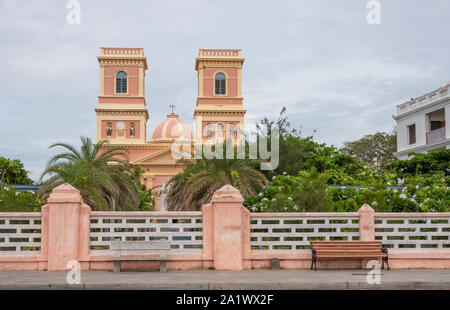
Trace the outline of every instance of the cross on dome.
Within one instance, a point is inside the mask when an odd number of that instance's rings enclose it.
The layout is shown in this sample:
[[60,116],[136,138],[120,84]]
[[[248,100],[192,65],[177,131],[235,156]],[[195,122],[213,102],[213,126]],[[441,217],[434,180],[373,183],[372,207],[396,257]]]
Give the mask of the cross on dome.
[[168,106],[171,108],[172,112],[173,115],[174,113],[174,109],[176,106],[172,104]]

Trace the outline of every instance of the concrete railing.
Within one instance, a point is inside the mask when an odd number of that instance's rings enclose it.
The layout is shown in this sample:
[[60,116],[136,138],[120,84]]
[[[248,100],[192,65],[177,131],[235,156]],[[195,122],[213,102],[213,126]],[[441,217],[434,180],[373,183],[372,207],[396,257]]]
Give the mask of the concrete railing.
[[32,213],[26,212],[21,213],[19,212],[6,212],[4,213],[0,213],[0,255],[19,254],[35,254],[40,252],[41,246],[41,213],[36,212]]
[[[132,241],[169,240],[171,244],[170,259],[167,263],[167,269],[213,268],[220,270],[234,270],[269,267],[271,259],[278,258],[282,268],[308,269],[312,260],[308,242],[314,240],[359,240],[363,241],[380,240],[389,248],[390,265],[394,268],[450,268],[450,213],[377,213],[368,205],[362,206],[357,213],[250,213],[243,205],[243,199],[238,190],[228,184],[216,191],[210,203],[203,206],[202,211],[195,212],[94,212],[83,201],[78,190],[66,183],[54,189],[41,213],[0,213],[0,270],[67,270],[67,262],[74,260],[80,262],[81,270],[113,270],[112,253],[109,248],[111,240]],[[344,268],[365,267],[364,260],[345,261],[336,260],[321,262],[321,268]],[[122,262],[122,268],[131,270],[158,269],[159,261],[138,261]],[[154,256],[154,252],[139,254],[144,258]]]
[[445,140],[446,136],[446,132],[445,127],[437,129],[436,129],[426,133],[426,140],[427,144],[440,141]]
[[101,56],[109,55],[116,56],[143,56],[143,48],[106,48],[102,47],[101,50]]
[[236,58],[237,57],[241,57],[241,50],[239,49],[200,49],[199,52],[199,57],[232,57]]
[[170,241],[172,252],[185,252],[183,253],[201,252],[203,247],[202,236],[202,212],[161,212],[91,212],[90,225],[90,253],[101,253],[110,250],[110,244],[112,240],[127,241],[143,241],[160,240],[164,239]]
[[293,251],[310,249],[310,242],[315,240],[334,241],[332,240],[352,241],[360,239],[359,230],[359,213],[286,213],[282,214],[278,213],[252,213],[250,219],[250,239],[252,251]]
[[415,99],[413,99],[397,106],[397,116],[431,104],[438,101],[443,100],[450,97],[450,82],[438,89]]

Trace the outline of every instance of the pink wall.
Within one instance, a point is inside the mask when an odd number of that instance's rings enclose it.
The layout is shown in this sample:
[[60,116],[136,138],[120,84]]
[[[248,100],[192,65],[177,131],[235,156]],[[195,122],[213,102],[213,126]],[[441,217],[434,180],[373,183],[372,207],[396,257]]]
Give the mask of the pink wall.
[[[205,68],[203,75],[203,96],[215,96],[214,92],[215,74],[219,72],[223,72],[227,77],[226,83],[227,93],[227,97],[236,97],[238,94],[237,68]],[[218,97],[223,97],[222,95]]]
[[[107,260],[113,256],[111,252],[99,254],[89,252],[90,216],[194,216],[202,216],[203,234],[203,250],[198,253],[183,253],[169,254],[171,259],[167,264],[168,269],[184,269],[213,268],[219,270],[232,270],[268,268],[270,258],[279,258],[282,268],[291,269],[307,269],[311,265],[311,251],[267,252],[250,251],[250,223],[251,213],[242,205],[243,199],[238,190],[227,184],[215,193],[210,204],[204,205],[201,212],[93,212],[82,200],[79,191],[68,184],[63,184],[53,190],[41,213],[0,213],[0,218],[15,217],[26,217],[41,218],[41,250],[40,254],[23,255],[0,253],[0,270],[66,270],[67,261],[74,260],[79,261],[83,270],[113,270],[113,262]],[[391,268],[450,268],[450,250],[424,251],[389,252],[389,261]],[[374,213],[370,206],[364,205],[357,213],[321,213],[321,215],[331,217],[358,216],[361,240],[374,240],[374,222],[377,217],[400,217],[406,214]],[[321,261],[317,263],[320,269],[365,268],[364,260],[342,261]],[[123,262],[122,269],[127,270],[159,269],[159,263],[152,261]],[[450,213],[408,213],[408,217],[450,217]],[[298,213],[265,213],[256,215],[260,217],[283,217],[298,216]],[[317,216],[318,213],[301,213],[302,217]],[[149,253],[140,256],[148,257]]]
[[104,70],[104,76],[105,74],[104,83],[104,95],[109,96],[114,95],[115,91],[115,76],[118,71],[123,71],[127,72],[128,84],[128,95],[133,96],[137,96],[139,88],[138,84],[139,82],[138,76],[139,77],[139,67],[132,67],[126,66],[128,67],[116,66],[106,66]]

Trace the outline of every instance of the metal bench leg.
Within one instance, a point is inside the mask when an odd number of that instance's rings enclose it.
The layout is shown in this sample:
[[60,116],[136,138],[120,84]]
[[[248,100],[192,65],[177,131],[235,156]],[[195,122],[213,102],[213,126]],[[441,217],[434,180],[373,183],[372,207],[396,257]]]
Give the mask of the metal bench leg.
[[164,260],[160,261],[160,272],[166,272],[166,261],[162,261]]
[[114,272],[120,272],[121,270],[120,265],[120,261],[114,261]]

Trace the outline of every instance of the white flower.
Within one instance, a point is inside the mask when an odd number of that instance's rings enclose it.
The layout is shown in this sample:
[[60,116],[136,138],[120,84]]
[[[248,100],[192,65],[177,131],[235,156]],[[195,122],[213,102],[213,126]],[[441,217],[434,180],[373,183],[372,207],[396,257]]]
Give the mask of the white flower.
[[405,199],[406,199],[406,195],[402,193],[402,194],[399,195],[400,198]]
[[398,181],[398,185],[400,185],[400,186],[404,184],[405,180],[403,179],[398,178],[397,183]]
[[287,175],[287,172],[283,172],[283,175]]
[[419,189],[419,185],[418,186],[417,184],[416,189]]
[[264,194],[262,192],[258,194],[258,196],[262,196]]
[[389,182],[386,183],[390,186],[391,186],[391,183]]
[[289,200],[292,200],[292,197],[288,197]]
[[275,197],[274,199],[273,197],[272,201],[276,201]]
[[410,201],[414,203],[416,203],[416,200],[413,198],[411,198]]
[[294,210],[298,210],[300,208],[296,205],[294,205],[293,208]]
[[372,203],[373,206],[376,206],[377,204],[376,200],[375,202],[374,200]]

